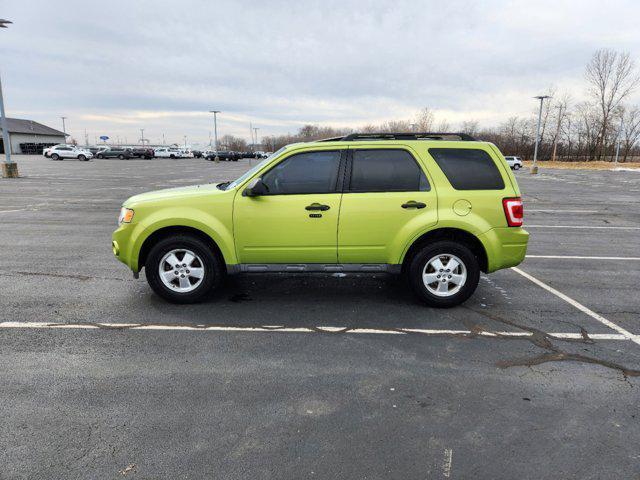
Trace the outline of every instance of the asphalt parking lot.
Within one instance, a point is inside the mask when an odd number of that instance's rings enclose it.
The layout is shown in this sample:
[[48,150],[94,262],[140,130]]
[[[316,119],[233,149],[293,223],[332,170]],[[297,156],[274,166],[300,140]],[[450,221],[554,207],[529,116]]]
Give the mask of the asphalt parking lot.
[[249,161],[216,164],[202,160],[108,160],[52,162],[41,157],[18,156],[22,179],[0,181],[0,478],[195,478],[540,479],[636,478],[640,471],[640,294],[640,172],[544,170],[537,176],[517,172],[525,203],[525,226],[531,233],[529,256],[520,267],[482,277],[477,293],[463,306],[448,310],[432,310],[419,304],[400,280],[387,275],[284,276],[274,275],[234,277],[208,303],[188,306],[169,305],[153,295],[143,278],[136,280],[112,255],[110,245],[120,203],[130,195],[154,189],[233,179],[249,167]]

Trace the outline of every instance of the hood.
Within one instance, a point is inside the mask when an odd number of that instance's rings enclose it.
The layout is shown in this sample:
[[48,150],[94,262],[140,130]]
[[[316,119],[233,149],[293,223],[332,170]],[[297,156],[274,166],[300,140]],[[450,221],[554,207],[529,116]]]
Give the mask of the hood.
[[202,184],[204,185],[199,185],[166,189],[158,190],[140,194],[131,197],[123,204],[126,206],[136,203],[156,201],[163,200],[208,194],[217,194],[224,193],[224,190],[217,189],[215,184]]

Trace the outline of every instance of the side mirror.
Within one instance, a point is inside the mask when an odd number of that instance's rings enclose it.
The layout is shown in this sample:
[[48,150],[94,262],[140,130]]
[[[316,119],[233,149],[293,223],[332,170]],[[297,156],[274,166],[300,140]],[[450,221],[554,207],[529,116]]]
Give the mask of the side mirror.
[[261,178],[257,178],[251,182],[247,188],[243,192],[243,196],[255,197],[256,196],[267,195],[269,190],[267,186],[263,182]]

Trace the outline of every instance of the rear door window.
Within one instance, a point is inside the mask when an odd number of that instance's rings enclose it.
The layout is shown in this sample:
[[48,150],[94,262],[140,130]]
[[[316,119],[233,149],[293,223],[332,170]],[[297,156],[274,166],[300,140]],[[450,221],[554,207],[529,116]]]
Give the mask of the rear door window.
[[349,191],[354,192],[383,192],[406,191],[429,191],[430,187],[425,174],[411,154],[405,150],[397,149],[373,149],[369,150],[353,150],[351,177]]
[[477,149],[431,148],[429,152],[445,175],[455,190],[503,190],[505,185],[499,170],[489,154],[483,150]]

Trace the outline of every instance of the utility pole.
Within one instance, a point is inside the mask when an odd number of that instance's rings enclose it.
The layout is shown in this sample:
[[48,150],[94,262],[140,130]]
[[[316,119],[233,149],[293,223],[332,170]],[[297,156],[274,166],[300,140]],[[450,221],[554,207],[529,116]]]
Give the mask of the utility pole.
[[66,141],[66,128],[65,121],[68,117],[63,116],[59,118],[63,119],[62,120],[63,128],[63,132],[65,135],[65,143]]
[[88,136],[87,132],[85,127],[85,146],[89,147]]
[[217,114],[222,112],[218,110],[209,110],[211,111],[209,112],[214,114],[214,147],[215,155],[214,160],[217,164],[219,162],[218,149],[217,127]]
[[187,137],[185,134],[183,137],[184,141],[184,145],[186,151],[187,148]]
[[142,144],[143,147],[145,145],[144,132],[144,128],[142,128],[140,129],[141,133],[141,140],[140,140]]
[[617,141],[615,159],[615,164],[617,165],[619,159],[619,155],[621,143],[621,138],[623,130],[623,117],[621,116],[620,126],[618,132],[617,137]]
[[163,132],[162,137],[162,141],[164,147],[166,144],[165,138],[165,134]]
[[252,124],[250,121],[250,138],[251,148],[250,148],[253,153],[254,149],[254,145],[255,147],[254,138],[254,134]]
[[[5,112],[1,81],[0,82],[0,128],[2,128],[3,140],[3,147],[5,155],[5,160],[2,166],[2,176],[5,178],[16,178],[19,176],[17,164],[11,159],[11,147],[7,122]],[[7,28],[8,25],[13,23],[10,20],[0,19],[0,28]]]
[[560,128],[563,116],[563,110],[562,105],[557,105],[556,108],[558,108],[558,119],[556,133],[554,139],[552,155],[552,157],[551,161],[555,161],[556,160],[557,148],[560,130]]
[[255,144],[258,145],[258,130],[261,128],[257,127],[253,127],[253,128],[255,132]]
[[538,174],[537,160],[538,146],[540,138],[540,132],[541,118],[544,99],[551,98],[550,96],[544,95],[540,96],[533,97],[540,100],[540,104],[537,125],[535,142],[533,163],[530,172],[532,174]]

